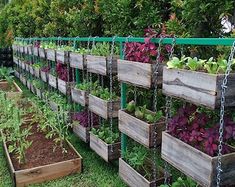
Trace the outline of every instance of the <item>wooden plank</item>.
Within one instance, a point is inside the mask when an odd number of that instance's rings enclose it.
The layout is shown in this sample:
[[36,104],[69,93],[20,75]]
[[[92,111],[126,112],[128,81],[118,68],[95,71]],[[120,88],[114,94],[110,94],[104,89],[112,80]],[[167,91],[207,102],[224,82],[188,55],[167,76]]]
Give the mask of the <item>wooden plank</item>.
[[120,142],[116,143],[112,145],[113,147],[113,152],[111,152],[111,144],[107,144],[103,141],[91,133],[90,134],[90,148],[93,150],[102,158],[107,162],[117,159],[120,157],[120,150],[121,146]]
[[25,64],[25,69],[28,73],[29,71],[29,66],[26,62]]
[[44,82],[47,82],[47,75],[49,75],[45,72],[41,71],[40,70],[41,78]]
[[32,45],[28,45],[27,48],[27,53],[28,55],[32,55],[33,53],[32,49]]
[[70,52],[69,58],[70,66],[70,67],[79,69],[84,70],[86,69],[86,66],[85,55],[82,55],[75,52]]
[[40,69],[38,68],[34,68],[34,72],[36,77],[39,78],[40,78]]
[[40,89],[36,88],[35,87],[36,91],[36,95],[40,98],[42,98],[42,94]]
[[34,75],[34,70],[32,66],[33,65],[29,65],[29,70],[30,74]]
[[[109,62],[111,57],[97,56],[92,55],[88,55],[86,56],[87,66],[87,71],[90,72],[102,75],[108,75],[109,71]],[[112,67],[113,73],[117,73],[117,56],[114,56],[112,64]]]
[[24,46],[19,46],[19,49],[20,53],[24,53]]
[[[119,175],[125,182],[128,186],[133,187],[138,187],[136,186],[143,187],[150,187],[159,186],[164,183],[164,179],[165,178],[161,177],[155,181],[157,182],[151,181],[149,181],[146,179],[140,174],[135,170],[121,158],[119,158]],[[161,173],[163,176],[162,172]]]
[[57,105],[58,104],[53,101],[49,100],[49,104],[50,108],[54,111],[58,111],[59,110],[59,106]]
[[46,49],[46,53],[47,57],[48,60],[55,61],[55,55],[56,57],[55,50],[53,49]]
[[[202,105],[214,109],[220,106],[220,100],[221,90],[220,86],[223,75],[214,75],[202,72],[197,72],[186,70],[172,69],[168,69],[165,67],[163,71],[163,92],[164,94],[179,98],[184,99],[197,105]],[[235,94],[235,74],[230,74],[228,81],[230,90],[226,93],[225,97],[228,96],[228,98],[225,104],[231,106],[235,106],[235,98],[234,100]]]
[[25,64],[22,60],[21,62],[21,66],[23,70],[26,68]]
[[39,56],[39,52],[37,47],[33,47],[33,55],[35,56]]
[[63,81],[63,80],[58,78],[57,81],[58,79],[58,90],[62,93],[66,95],[68,90],[68,82]]
[[183,173],[191,177],[203,186],[207,186],[208,187],[210,186],[211,174],[213,172],[212,167],[212,157],[196,149],[191,146],[172,136],[165,132],[163,132],[162,137],[162,147],[161,152],[162,158],[175,167]]
[[85,106],[88,105],[88,101],[89,99],[88,95],[89,95],[87,91],[81,90],[74,88],[72,88],[71,91],[72,100],[77,103],[83,105],[81,106]]
[[39,57],[41,58],[45,58],[46,57],[46,53],[44,48],[40,48],[38,49],[39,53]]
[[89,135],[90,127],[84,127],[79,124],[73,123],[73,130],[74,134],[80,138],[80,139],[86,143],[89,143],[90,139],[90,133]]
[[19,61],[17,57],[13,56],[13,61],[17,66],[19,62]]
[[60,63],[64,64],[68,63],[69,56],[69,52],[67,51],[60,50],[56,50],[56,61]]
[[27,87],[30,91],[31,86],[31,82],[29,81],[27,81]]
[[57,78],[54,76],[50,74],[48,74],[48,79],[49,85],[50,85],[55,88],[57,88]]
[[165,122],[163,119],[162,122],[154,124],[149,124],[129,114],[124,110],[119,110],[119,119],[118,117],[119,123],[119,130],[141,144],[149,148],[153,147],[154,145],[154,129],[156,125],[156,141],[157,145],[161,145],[161,141],[162,131],[165,130]]
[[[118,111],[120,108],[120,101],[113,101],[113,103],[104,100],[90,94],[89,95],[89,110],[90,110],[96,114],[106,119],[110,118],[112,116],[113,118],[118,117]],[[110,108],[112,103],[113,105],[113,113],[111,113]]]

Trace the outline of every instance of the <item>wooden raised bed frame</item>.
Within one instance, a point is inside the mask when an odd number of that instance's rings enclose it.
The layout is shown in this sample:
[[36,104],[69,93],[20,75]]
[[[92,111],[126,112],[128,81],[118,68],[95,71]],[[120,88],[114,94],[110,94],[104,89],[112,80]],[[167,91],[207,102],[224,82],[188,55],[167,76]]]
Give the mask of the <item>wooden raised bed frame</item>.
[[70,52],[70,56],[69,54],[70,58],[69,56],[70,67],[75,68],[82,70],[86,69],[86,64],[85,55],[82,55],[75,52]]
[[[89,72],[98,74],[103,75],[108,75],[109,73],[109,62],[111,57],[109,56],[110,57],[100,56],[88,55],[86,56],[87,66],[87,71]],[[112,67],[113,73],[117,73],[117,61],[118,57],[116,56],[114,56],[113,59]]]
[[113,101],[113,114],[111,114],[110,109],[112,103],[109,101],[104,100],[90,94],[89,95],[89,110],[105,119],[107,119],[111,117],[116,118],[114,117],[118,117],[118,111],[120,108],[120,102],[119,100],[115,101]]
[[16,187],[22,187],[26,186],[30,184],[40,183],[51,180],[56,179],[72,174],[76,173],[80,173],[82,170],[82,158],[81,156],[72,145],[71,143],[67,141],[68,144],[71,149],[75,152],[78,157],[78,158],[60,162],[52,164],[21,170],[17,171],[15,170],[12,162],[5,142],[3,142],[4,151],[5,153],[12,178]]
[[[212,157],[193,147],[174,137],[169,134],[170,133],[163,132],[162,137],[162,145],[161,154],[163,159],[182,172],[187,175],[191,177],[201,185],[207,187],[216,186],[217,162],[217,157]],[[221,181],[221,185],[229,186],[235,184],[235,152],[228,154],[222,156],[222,164]]]
[[71,91],[71,96],[73,101],[77,103],[83,105],[81,106],[85,106],[88,105],[89,97],[88,98],[89,94],[87,91],[86,91],[74,88],[72,88]]
[[160,145],[161,143],[162,131],[166,130],[165,129],[165,123],[164,119],[160,120],[163,122],[159,122],[155,124],[150,124],[133,116],[130,114],[129,114],[124,110],[119,110],[119,116],[118,121],[119,119],[119,124],[118,126],[120,131],[146,147],[150,148],[154,146],[154,141],[155,125],[156,127],[156,139],[157,145]]
[[[118,59],[118,77],[119,81],[125,82],[127,83],[134,84],[134,85],[146,88],[150,88],[153,87],[154,81],[153,75],[154,67],[155,65],[147,63],[136,62],[132,61],[122,60]],[[163,65],[164,64],[160,64],[158,70],[158,72],[157,83],[160,84],[162,83]]]
[[[163,94],[168,95],[186,100],[197,105],[202,105],[214,109],[220,107],[221,90],[221,86],[224,76],[222,73],[217,75],[187,70],[175,69],[169,69],[164,66],[163,75]],[[228,83],[227,85],[229,89],[226,90],[225,97],[225,106],[235,106],[235,73],[231,73],[228,78]]]
[[111,144],[109,144],[105,143],[105,142],[94,135],[90,132],[90,148],[93,150],[102,158],[107,162],[118,159],[120,156],[120,152],[121,144],[120,142],[112,144],[113,148],[113,152],[111,152]]
[[[14,82],[13,83],[13,84],[17,91],[11,92],[6,92],[6,94],[7,98],[12,99],[17,99],[21,98],[23,92],[22,91],[20,87]],[[0,81],[0,85],[5,85],[3,84],[7,85],[6,84],[8,85],[8,82],[6,81]]]

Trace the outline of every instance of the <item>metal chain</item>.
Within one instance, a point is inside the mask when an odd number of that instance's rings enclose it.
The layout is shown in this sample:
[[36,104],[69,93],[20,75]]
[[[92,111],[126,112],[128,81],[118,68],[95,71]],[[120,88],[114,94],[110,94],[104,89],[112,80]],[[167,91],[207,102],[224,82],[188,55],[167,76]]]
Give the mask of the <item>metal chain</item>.
[[[153,103],[154,107],[154,112],[157,112],[157,100],[158,84],[157,79],[158,81],[158,72],[160,61],[161,48],[162,38],[163,40],[162,35],[159,40],[157,51],[157,55],[156,60],[154,66],[153,73],[154,87],[154,99]],[[153,160],[152,158],[153,166],[153,176],[155,183],[154,181],[154,186],[156,186],[157,174],[157,165],[156,161],[157,153],[157,128],[156,121],[154,121],[154,128],[153,141],[154,139],[153,146],[154,146],[152,152],[153,150]]]
[[134,100],[136,106],[137,104],[137,86],[134,86]]
[[[94,36],[96,37],[93,37],[92,44],[92,48],[94,48],[95,46],[95,39],[99,37],[98,36]],[[91,56],[92,54],[92,49],[91,50]]]
[[[93,117],[93,112],[91,110],[91,120],[90,118],[91,122],[91,128],[93,128],[93,120],[94,122]],[[91,84],[92,82],[92,75],[93,74],[89,73],[89,78]],[[89,91],[90,93],[90,90]],[[88,117],[89,117],[89,116],[88,115]]]
[[[169,121],[171,117],[172,100],[172,97],[168,96],[166,96],[166,110],[165,108],[166,116],[166,122],[165,120],[166,126],[166,130],[167,132],[168,128]],[[168,179],[169,175],[169,171],[168,164],[165,160],[164,163],[164,183],[166,186],[169,182]],[[174,35],[172,42],[170,53],[169,55],[169,59],[172,59],[173,58],[174,50],[176,42],[176,39]]]
[[[114,52],[115,42],[116,36],[114,36],[112,40],[111,52],[110,57],[109,66],[109,70],[110,86],[110,104],[111,102],[110,109],[111,115],[110,120],[110,124],[111,138],[111,142],[113,139],[113,75],[112,77],[113,69],[112,70],[113,60]],[[113,147],[111,144],[111,151],[113,154]]]
[[124,58],[123,58],[125,61],[125,57],[126,47],[126,43],[128,43],[130,37],[131,38],[133,36],[129,35],[130,36],[126,37],[123,49]]
[[217,176],[216,183],[217,187],[221,186],[220,185],[221,180],[221,176],[222,168],[221,169],[222,163],[221,159],[222,157],[223,139],[224,123],[225,101],[225,95],[227,87],[227,83],[228,81],[227,79],[230,73],[231,69],[231,65],[234,57],[235,47],[235,43],[234,41],[231,50],[231,52],[229,57],[227,66],[225,74],[221,87],[222,89],[221,94],[221,98],[220,115],[220,120],[219,137],[218,155],[217,172]]

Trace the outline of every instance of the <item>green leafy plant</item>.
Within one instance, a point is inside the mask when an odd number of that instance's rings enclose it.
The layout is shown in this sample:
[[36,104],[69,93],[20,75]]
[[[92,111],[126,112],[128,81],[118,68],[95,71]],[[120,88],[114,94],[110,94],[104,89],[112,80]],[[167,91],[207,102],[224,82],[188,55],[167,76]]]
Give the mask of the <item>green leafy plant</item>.
[[85,91],[88,91],[93,89],[94,91],[98,86],[98,82],[97,81],[93,83],[91,82],[84,81],[83,83],[77,84],[76,83],[75,88]]
[[160,187],[197,187],[200,186],[196,184],[192,179],[188,177],[184,179],[180,177],[176,180],[178,181],[173,182],[172,185],[160,185]]
[[104,100],[109,101],[110,101],[112,97],[112,100],[117,100],[118,98],[118,97],[114,91],[112,94],[110,93],[108,88],[102,88],[101,86],[97,86],[97,87],[92,89],[91,94]]
[[[98,43],[93,46],[90,52],[92,55],[103,56],[110,56],[111,51],[111,47],[109,43],[102,42],[104,43]],[[119,47],[115,46],[114,50],[114,54],[117,55],[119,54]]]

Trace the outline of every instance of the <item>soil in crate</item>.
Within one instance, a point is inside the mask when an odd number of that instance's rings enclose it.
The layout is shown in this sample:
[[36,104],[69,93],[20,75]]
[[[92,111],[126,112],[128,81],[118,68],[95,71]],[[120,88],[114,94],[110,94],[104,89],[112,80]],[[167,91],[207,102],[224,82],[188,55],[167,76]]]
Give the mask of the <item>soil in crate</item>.
[[52,139],[48,139],[45,137],[45,133],[39,132],[37,130],[37,126],[35,123],[32,127],[31,132],[33,134],[29,136],[27,140],[33,142],[31,146],[26,150],[25,154],[26,162],[22,164],[19,164],[17,157],[17,155],[10,154],[11,159],[13,164],[16,171],[18,170],[27,169],[40,166],[51,164],[68,160],[74,159],[78,158],[74,150],[67,145],[66,146],[67,153],[62,153],[62,148],[60,147],[56,147],[56,148],[53,152],[54,146],[55,148],[55,143]]

